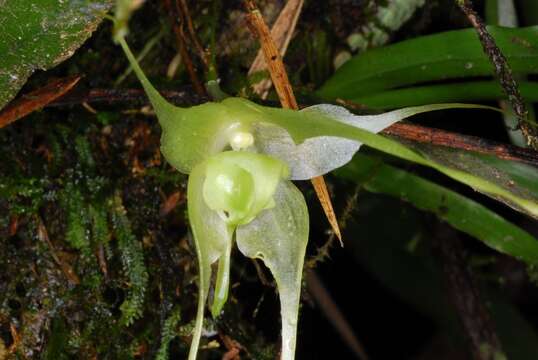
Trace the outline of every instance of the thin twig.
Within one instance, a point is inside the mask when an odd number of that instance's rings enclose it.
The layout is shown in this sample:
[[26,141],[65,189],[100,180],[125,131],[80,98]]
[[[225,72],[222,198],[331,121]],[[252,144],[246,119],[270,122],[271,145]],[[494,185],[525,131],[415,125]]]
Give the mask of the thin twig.
[[363,346],[354,333],[352,328],[332,298],[329,292],[325,287],[320,279],[314,270],[309,270],[306,275],[306,279],[308,290],[320,308],[331,323],[342,337],[344,342],[351,349],[358,359],[364,360],[368,360],[369,358]]
[[190,40],[196,49],[201,60],[207,71],[209,67],[209,56],[202,46],[196,34],[191,16],[186,0],[176,0],[176,8],[178,6],[182,21],[187,24],[187,28]]
[[[252,31],[259,39],[272,80],[281,103],[284,108],[298,110],[299,108],[286,72],[282,58],[272,38],[268,28],[253,0],[244,0],[245,6],[248,12],[247,16],[248,24]],[[338,223],[324,178],[321,176],[311,179],[312,183],[328,220],[333,230],[341,243],[341,234]]]
[[[328,292],[324,287],[321,281],[317,276],[314,269],[316,265],[329,257],[329,249],[333,246],[335,238],[334,232],[329,237],[323,246],[319,248],[316,255],[307,261],[306,266],[306,280],[309,292],[324,313],[336,329],[341,335],[343,339],[349,347],[356,355],[359,359],[366,360],[369,358],[363,346],[354,333],[351,327]],[[348,197],[346,205],[340,217],[340,226],[343,231],[346,227],[348,222],[351,217],[356,206],[358,197],[363,185],[357,185],[354,190],[352,195]]]
[[7,353],[14,354],[21,343],[22,341],[22,337],[19,331],[17,331],[17,327],[12,323],[10,323],[10,334],[13,340],[13,342],[9,348]]
[[247,16],[248,24],[252,31],[258,38],[261,44],[262,50],[264,54],[265,60],[278,96],[283,107],[296,110],[299,108],[295,97],[281,56],[266,24],[259,10],[253,0],[245,0],[244,2],[248,12]]
[[229,336],[219,331],[219,336],[221,340],[227,351],[222,357],[222,360],[239,360],[241,359],[240,355],[241,351],[246,349],[237,341],[233,339]]
[[178,19],[179,15],[176,7],[172,5],[171,0],[163,0],[164,3],[171,18],[173,30],[176,37],[177,46],[182,58],[183,63],[184,63],[194,88],[197,94],[201,96],[205,96],[206,92],[204,87],[199,79],[188,51],[182,22],[179,22]]
[[384,130],[382,133],[404,139],[411,140],[415,142],[424,143],[475,152],[483,154],[491,155],[504,160],[517,161],[538,167],[538,152],[528,148],[523,148],[511,145],[497,143],[492,141],[477,137],[459,134],[438,129],[425,127],[406,123],[398,123]]
[[14,215],[11,215],[8,228],[8,236],[13,236],[17,233],[19,225],[19,215],[12,214]]
[[[531,165],[538,166],[538,152],[530,149],[499,143],[481,138],[405,123],[397,123],[386,129],[381,133],[417,142],[476,152],[493,156],[501,159],[515,161]],[[83,103],[112,105],[123,104],[131,104],[144,105],[149,103],[144,91],[140,89],[94,89],[87,91],[72,91],[44,105],[46,107],[58,107],[83,104]],[[0,113],[0,124],[10,124],[29,112],[19,107],[27,101],[33,102],[38,100],[39,94],[48,93],[53,89],[61,89],[52,91],[55,96],[63,94],[74,86],[80,77],[74,77],[54,81],[44,87],[23,96],[19,99],[14,101]],[[204,96],[198,96],[188,89],[181,91],[163,91],[162,95],[168,100],[179,106],[191,106],[203,103],[209,100]],[[9,113],[16,114],[16,116],[8,115]]]
[[104,276],[107,281],[108,279],[108,274],[109,274],[105,251],[103,244],[99,244],[97,248],[96,254],[99,266],[100,269]]
[[[116,105],[120,104],[129,105],[146,105],[150,104],[146,94],[143,89],[93,89],[86,91],[74,91],[48,104],[49,107],[58,107],[72,105],[76,105],[84,103],[93,104]],[[178,106],[191,106],[201,104],[209,100],[206,96],[202,96],[197,94],[192,91],[192,87],[185,87],[185,90],[171,91],[160,91],[163,97]]]
[[[289,0],[283,8],[271,29],[271,36],[279,50],[281,56],[284,57],[291,39],[294,32],[303,6],[304,0]],[[261,71],[266,70],[267,66],[264,57],[263,49],[260,49],[248,72],[249,76]],[[267,98],[272,83],[270,79],[265,79],[252,86],[255,92],[263,99]]]
[[525,103],[520,93],[517,83],[512,75],[512,71],[504,55],[497,45],[495,40],[487,30],[483,21],[474,10],[471,0],[456,0],[456,2],[465,14],[472,25],[475,29],[485,52],[494,66],[496,74],[499,77],[500,83],[510,102],[514,111],[518,118],[518,125],[527,142],[527,144],[538,151],[538,130],[535,124],[529,122],[527,115],[528,115]]

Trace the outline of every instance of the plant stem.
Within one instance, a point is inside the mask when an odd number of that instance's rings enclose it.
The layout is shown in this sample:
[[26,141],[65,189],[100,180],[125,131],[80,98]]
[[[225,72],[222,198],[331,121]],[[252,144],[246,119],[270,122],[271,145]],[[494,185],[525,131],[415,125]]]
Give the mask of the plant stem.
[[456,2],[467,17],[469,21],[475,29],[485,52],[494,66],[497,75],[504,91],[508,97],[514,111],[518,118],[518,125],[522,132],[529,146],[538,151],[538,130],[535,123],[531,123],[528,119],[528,113],[525,104],[506,58],[495,42],[495,40],[488,31],[484,23],[473,8],[472,0],[456,0]]

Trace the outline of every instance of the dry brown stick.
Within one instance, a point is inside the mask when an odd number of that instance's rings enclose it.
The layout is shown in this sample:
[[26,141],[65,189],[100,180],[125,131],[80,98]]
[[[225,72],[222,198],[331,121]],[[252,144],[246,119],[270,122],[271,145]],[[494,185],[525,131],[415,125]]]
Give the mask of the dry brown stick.
[[50,103],[68,92],[77,84],[80,79],[80,76],[70,76],[70,77],[54,80],[43,87],[22,96],[13,101],[0,112],[0,129],[27,115],[46,106]]
[[64,261],[57,255],[56,250],[49,237],[48,232],[41,218],[37,215],[37,237],[42,241],[48,245],[50,252],[52,257],[56,263],[60,268],[66,277],[69,282],[74,285],[80,284],[80,279],[74,271],[71,265]]
[[538,152],[528,148],[523,148],[511,145],[503,144],[468,135],[463,135],[443,130],[405,123],[397,123],[382,131],[382,133],[398,137],[399,138],[411,140],[415,142],[424,143],[468,151],[491,155],[504,160],[517,161],[538,167]]
[[242,350],[246,350],[238,341],[233,339],[229,336],[219,331],[219,336],[223,344],[227,351],[222,357],[222,360],[241,360],[240,354]]
[[[272,80],[281,103],[284,108],[298,110],[299,108],[296,100],[283,63],[282,58],[275,45],[268,28],[253,0],[243,0],[248,11],[247,18],[249,26],[254,34],[259,38],[265,58]],[[333,230],[341,243],[341,234],[340,230],[324,178],[321,176],[311,180],[324,211]]]
[[16,327],[15,324],[14,324],[10,322],[10,334],[13,340],[13,342],[9,348],[7,353],[13,354],[15,353],[18,347],[21,343],[22,341],[22,337],[20,333],[21,332],[18,332]]
[[[317,254],[307,261],[305,265],[306,269],[306,281],[309,292],[333,325],[341,335],[344,341],[352,351],[356,354],[359,359],[366,360],[369,358],[360,340],[357,338],[348,322],[341,312],[336,304],[315,273],[315,266],[329,257],[329,251],[334,241],[335,236],[332,232],[325,243],[318,249]],[[362,185],[357,185],[354,190],[352,195],[348,198],[346,205],[340,217],[340,223],[342,230],[344,230],[356,207],[357,201]]]
[[448,294],[458,314],[474,360],[486,360],[505,359],[495,327],[488,310],[482,299],[474,276],[465,260],[465,254],[462,242],[457,231],[447,225],[439,223],[434,229],[435,235],[433,245],[434,251],[440,258]]
[[188,73],[194,88],[197,94],[201,96],[205,96],[206,92],[204,87],[200,81],[197,74],[187,48],[184,31],[182,23],[178,21],[177,9],[172,6],[171,0],[163,0],[164,4],[168,11],[171,18],[173,30],[176,37],[177,46],[184,64]]
[[327,317],[332,325],[334,326],[342,337],[343,342],[351,349],[358,359],[364,360],[368,360],[369,358],[365,351],[363,346],[354,333],[352,328],[347,320],[332,298],[328,290],[326,289],[321,280],[314,270],[309,270],[306,275],[306,281],[309,292],[315,300],[317,304]]
[[527,110],[523,99],[519,90],[518,85],[513,76],[512,71],[505,56],[496,44],[495,40],[487,30],[483,21],[474,10],[471,0],[456,0],[456,2],[465,14],[477,33],[485,53],[487,54],[494,67],[503,89],[507,96],[518,119],[518,126],[526,140],[528,145],[538,151],[538,130],[535,124],[529,122]]
[[247,16],[248,24],[252,31],[259,39],[266,63],[281,103],[283,107],[297,110],[298,106],[280,54],[273,40],[269,30],[259,10],[256,6],[253,0],[244,0],[248,12]]
[[[298,19],[304,3],[304,0],[288,0],[271,29],[271,36],[279,50],[280,55],[283,57],[287,50],[288,46],[296,27]],[[266,63],[264,57],[263,49],[259,49],[256,57],[249,70],[248,75],[251,75],[266,69]],[[272,83],[270,79],[265,79],[252,86],[255,92],[263,99],[267,98]]]

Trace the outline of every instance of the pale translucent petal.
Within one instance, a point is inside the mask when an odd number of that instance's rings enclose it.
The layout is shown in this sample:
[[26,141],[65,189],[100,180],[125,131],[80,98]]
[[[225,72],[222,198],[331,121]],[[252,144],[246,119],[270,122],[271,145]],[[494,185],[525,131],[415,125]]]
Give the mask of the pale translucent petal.
[[294,359],[297,331],[297,327],[303,265],[309,231],[308,210],[302,193],[289,181],[281,181],[274,196],[275,204],[274,208],[262,211],[253,221],[246,225],[238,226],[236,234],[236,239],[238,247],[245,256],[261,259],[271,271],[277,283],[281,305],[282,331],[282,351],[281,360],[290,360]]
[[288,178],[289,174],[288,167],[286,163],[268,155],[244,151],[226,151],[213,156],[206,161],[206,180],[204,184],[204,199],[211,209],[226,211],[228,218],[226,222],[231,225],[245,224],[249,222],[262,210],[272,204],[271,200],[279,181],[284,178]]
[[[253,129],[255,136],[255,146],[259,151],[274,156],[289,164],[292,180],[307,180],[327,173],[346,164],[359,149],[362,143],[348,138],[333,136],[323,136],[322,134],[338,133],[331,123],[337,122],[373,133],[377,133],[403,119],[423,112],[467,106],[460,104],[438,104],[406,108],[377,115],[355,115],[343,107],[327,104],[322,104],[309,107],[296,114],[296,119],[292,118],[293,114],[286,113],[286,122],[280,120],[277,114],[263,122],[254,124]],[[302,130],[294,131],[298,121],[303,121]],[[302,138],[302,134],[308,132],[309,136]],[[296,144],[293,138],[303,140]]]
[[287,163],[290,169],[290,175],[293,180],[307,180],[319,175],[327,173],[334,169],[342,166],[349,162],[360,146],[359,142],[352,140],[336,137],[322,136],[308,139],[297,146],[286,130],[280,127],[264,123],[259,123],[254,126],[255,146],[260,152],[269,154]]

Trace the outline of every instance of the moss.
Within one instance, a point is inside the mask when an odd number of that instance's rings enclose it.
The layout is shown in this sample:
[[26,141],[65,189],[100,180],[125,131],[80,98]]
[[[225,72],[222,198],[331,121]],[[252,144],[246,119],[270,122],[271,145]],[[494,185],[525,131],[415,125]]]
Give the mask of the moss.
[[179,307],[175,307],[169,317],[166,320],[161,330],[161,344],[156,355],[155,360],[169,360],[169,345],[172,340],[177,334],[176,328],[181,318],[180,311]]
[[63,191],[62,190],[61,198],[63,206],[67,213],[66,215],[67,219],[66,241],[75,249],[88,252],[90,247],[89,236],[88,238],[87,208],[81,191],[74,182],[69,181]]
[[114,232],[118,242],[118,247],[124,271],[129,280],[129,289],[127,297],[123,302],[120,307],[122,314],[121,323],[127,326],[132,324],[138,318],[142,315],[148,279],[147,269],[144,263],[144,257],[141,243],[136,238],[132,232],[130,222],[128,218],[120,196],[116,194],[111,202],[112,210],[112,221]]

